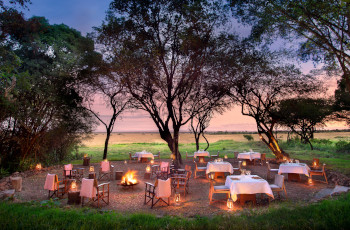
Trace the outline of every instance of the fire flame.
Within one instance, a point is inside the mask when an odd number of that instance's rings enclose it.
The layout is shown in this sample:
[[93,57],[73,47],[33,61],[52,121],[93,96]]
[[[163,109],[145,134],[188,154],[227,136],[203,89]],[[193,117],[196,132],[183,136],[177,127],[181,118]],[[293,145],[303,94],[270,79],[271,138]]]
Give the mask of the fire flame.
[[35,168],[37,170],[41,170],[42,168],[42,167],[41,163],[38,163]]
[[77,187],[77,185],[75,181],[74,180],[71,184],[71,189],[72,191],[76,191]]
[[137,179],[135,177],[136,171],[128,171],[122,178],[121,183],[123,184],[132,185],[130,184],[135,184],[137,183]]

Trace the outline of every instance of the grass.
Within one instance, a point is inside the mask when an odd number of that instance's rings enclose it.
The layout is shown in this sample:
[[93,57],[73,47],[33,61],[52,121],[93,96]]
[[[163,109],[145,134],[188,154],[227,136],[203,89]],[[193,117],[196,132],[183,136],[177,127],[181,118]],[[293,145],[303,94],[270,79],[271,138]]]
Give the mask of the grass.
[[[313,144],[314,146],[314,150],[310,150],[309,145],[301,144],[300,141],[296,140],[290,142],[280,141],[281,147],[290,154],[291,158],[310,161],[314,158],[320,158],[321,162],[326,163],[328,168],[332,168],[333,170],[337,170],[347,175],[350,175],[350,153],[345,153],[337,152],[336,145],[338,141],[330,140],[319,140],[315,139]],[[108,157],[109,160],[121,160],[128,159],[129,155],[129,152],[133,153],[144,150],[154,153],[161,152],[161,158],[170,158],[170,151],[166,143],[133,143],[131,144],[114,144],[109,146]],[[274,156],[266,146],[266,145],[259,141],[239,142],[231,140],[220,140],[210,144],[208,151],[211,153],[215,153],[219,150],[221,156],[228,155],[229,158],[233,158],[235,151],[241,152],[251,149],[263,153],[267,153],[267,158],[273,158]],[[102,159],[103,147],[80,147],[80,151],[88,154],[93,157],[91,161],[97,163]],[[195,151],[195,143],[190,143],[188,144],[180,144],[179,148],[183,158],[185,157],[185,152],[192,153]],[[81,164],[81,159],[71,162],[75,164]],[[200,148],[204,149],[206,145],[201,143]]]
[[346,194],[335,199],[326,200],[308,205],[292,204],[277,208],[269,208],[263,212],[250,209],[245,210],[239,215],[234,215],[234,213],[229,213],[225,216],[217,216],[210,218],[197,216],[191,219],[174,216],[155,217],[154,215],[141,213],[131,214],[123,214],[113,211],[99,211],[94,209],[82,208],[73,209],[61,208],[54,205],[43,205],[39,203],[30,203],[18,204],[6,202],[0,202],[0,222],[3,229],[43,229],[47,230],[52,229],[271,229],[347,229],[350,224],[350,194]]

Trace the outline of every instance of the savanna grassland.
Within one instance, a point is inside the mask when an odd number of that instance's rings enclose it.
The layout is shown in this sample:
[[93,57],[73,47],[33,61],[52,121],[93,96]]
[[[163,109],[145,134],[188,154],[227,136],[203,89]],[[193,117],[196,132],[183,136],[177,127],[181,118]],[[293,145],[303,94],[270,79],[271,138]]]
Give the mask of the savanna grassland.
[[[312,142],[315,150],[311,150],[309,145],[300,143],[299,139],[295,138],[287,143],[287,134],[283,133],[277,135],[280,144],[283,149],[290,154],[291,158],[303,160],[312,160],[313,157],[320,158],[320,161],[326,163],[328,167],[350,175],[350,132],[324,132],[315,134],[315,138]],[[108,155],[108,159],[113,160],[119,160],[128,159],[129,152],[133,153],[144,150],[154,153],[160,152],[162,158],[169,158],[170,151],[167,145],[160,137],[158,133],[113,133],[109,142]],[[251,149],[267,154],[268,159],[274,157],[269,149],[260,141],[257,134],[251,134],[254,140],[248,141],[243,134],[226,134],[220,133],[218,134],[207,134],[207,138],[210,143],[208,150],[212,154],[218,151],[222,156],[227,155],[231,159],[234,155],[234,151],[242,152]],[[103,149],[105,138],[105,134],[101,133],[95,133],[90,138],[85,140],[79,150],[80,153],[86,153],[93,157],[92,162],[99,162],[102,158]],[[186,152],[191,153],[195,151],[195,145],[193,135],[189,133],[181,133],[179,148],[183,158]],[[204,148],[207,146],[203,138],[201,142],[200,148]]]

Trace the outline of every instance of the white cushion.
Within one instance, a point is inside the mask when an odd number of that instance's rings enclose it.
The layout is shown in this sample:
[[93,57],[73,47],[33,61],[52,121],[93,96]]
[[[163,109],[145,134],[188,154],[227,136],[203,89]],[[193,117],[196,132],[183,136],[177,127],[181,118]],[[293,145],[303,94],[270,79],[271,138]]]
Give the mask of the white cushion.
[[223,191],[224,190],[228,190],[229,192],[229,187],[228,187],[224,185],[219,185],[221,186],[214,186],[214,190],[219,191],[217,190]]
[[270,171],[274,171],[278,172],[279,169],[270,169]]
[[271,189],[282,189],[280,187],[274,184],[270,184]]
[[206,170],[208,168],[206,167],[197,167],[198,170]]

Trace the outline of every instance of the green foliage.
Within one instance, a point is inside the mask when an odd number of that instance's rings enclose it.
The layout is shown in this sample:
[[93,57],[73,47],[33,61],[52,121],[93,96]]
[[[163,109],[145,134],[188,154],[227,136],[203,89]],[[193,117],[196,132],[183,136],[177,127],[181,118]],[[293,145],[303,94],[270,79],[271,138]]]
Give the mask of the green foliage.
[[336,151],[342,153],[350,153],[350,142],[344,141],[340,141],[336,143]]
[[244,134],[243,137],[249,141],[253,141],[254,139],[252,135],[248,134]]
[[43,229],[47,230],[54,229],[158,229],[267,229],[271,230],[278,229],[347,229],[350,223],[350,195],[348,194],[335,199],[325,200],[320,202],[307,205],[303,204],[291,204],[276,208],[270,208],[262,212],[250,210],[237,215],[228,213],[226,216],[215,216],[211,218],[198,216],[190,219],[174,216],[157,217],[150,214],[130,214],[124,215],[113,211],[103,212],[98,212],[93,209],[66,209],[56,208],[55,205],[44,207],[40,205],[27,203],[21,204],[0,202],[0,221],[4,229]]

